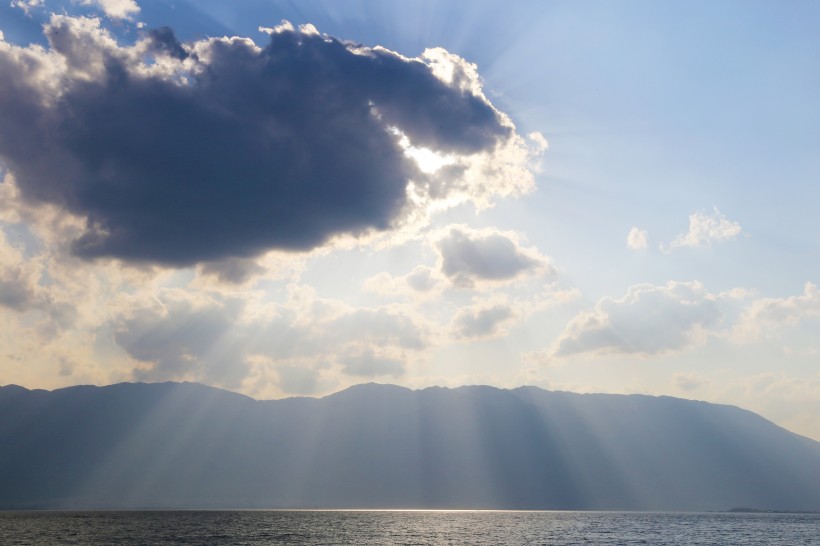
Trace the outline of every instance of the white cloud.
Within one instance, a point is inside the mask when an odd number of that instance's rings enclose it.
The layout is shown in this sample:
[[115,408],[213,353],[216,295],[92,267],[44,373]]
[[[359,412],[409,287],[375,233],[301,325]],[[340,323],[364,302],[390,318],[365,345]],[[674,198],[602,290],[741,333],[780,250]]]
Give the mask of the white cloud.
[[[31,15],[32,10],[43,7],[45,1],[41,0],[12,0],[10,4],[11,7],[18,8],[22,10],[27,16]],[[2,32],[0,32],[0,39],[2,39]]]
[[140,12],[140,6],[133,0],[80,0],[81,5],[96,7],[109,17],[115,19],[128,19]]
[[820,317],[820,290],[817,285],[807,282],[801,295],[784,298],[762,298],[752,301],[743,312],[733,331],[733,336],[736,341],[749,341],[773,336],[776,332],[785,327],[794,327],[802,321],[807,319]]
[[630,287],[622,299],[603,298],[597,303],[593,311],[576,316],[569,324],[553,345],[553,356],[560,357],[584,353],[609,354],[657,355],[682,350],[701,341],[710,330],[720,324],[723,316],[717,305],[715,296],[711,294],[698,282],[670,282],[659,286],[644,284]]
[[754,292],[750,290],[740,287],[736,287],[720,293],[719,296],[722,298],[734,300],[743,300],[748,299],[754,296]]
[[713,242],[721,242],[731,240],[741,233],[742,229],[739,223],[727,219],[716,207],[711,215],[700,212],[692,213],[689,218],[689,228],[687,233],[680,235],[667,247],[661,246],[661,250],[668,251],[680,247],[697,247],[709,245]]
[[632,227],[627,236],[627,245],[630,249],[637,250],[643,250],[647,248],[648,242],[648,235],[647,231],[638,229],[637,227]]

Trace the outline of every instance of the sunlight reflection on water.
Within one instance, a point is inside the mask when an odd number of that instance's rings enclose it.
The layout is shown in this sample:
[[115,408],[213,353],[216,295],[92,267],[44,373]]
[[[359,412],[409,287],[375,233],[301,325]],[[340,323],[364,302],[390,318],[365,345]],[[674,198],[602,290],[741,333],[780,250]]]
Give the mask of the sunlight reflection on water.
[[596,512],[412,511],[133,511],[129,512],[0,512],[0,541],[4,544],[183,544],[194,545],[217,544],[260,545],[264,544],[445,545],[467,544],[482,545],[518,544],[565,545],[588,544],[644,544],[663,545],[764,544],[801,545],[820,544],[820,514],[632,513]]

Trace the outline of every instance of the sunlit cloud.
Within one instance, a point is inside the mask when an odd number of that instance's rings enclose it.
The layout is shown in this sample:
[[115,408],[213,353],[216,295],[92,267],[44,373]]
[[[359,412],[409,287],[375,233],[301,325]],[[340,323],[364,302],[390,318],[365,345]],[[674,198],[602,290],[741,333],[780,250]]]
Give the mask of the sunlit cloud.
[[757,340],[773,337],[782,329],[794,327],[803,321],[815,318],[820,318],[820,289],[813,283],[807,282],[801,295],[782,298],[760,298],[753,301],[746,307],[733,330],[733,338],[740,342]]
[[661,245],[661,249],[666,252],[679,247],[698,247],[710,245],[714,242],[724,242],[735,238],[741,233],[742,229],[739,223],[729,220],[716,207],[712,214],[708,215],[702,212],[697,212],[690,215],[689,220],[689,228],[687,232],[679,236],[667,246]]
[[133,0],[79,0],[80,5],[97,7],[107,16],[114,19],[131,19],[140,12],[140,6]]
[[627,236],[627,246],[633,250],[643,250],[647,248],[648,244],[648,232],[640,229],[636,227],[632,227]]
[[723,316],[714,295],[709,293],[699,282],[670,282],[659,286],[644,284],[630,287],[622,299],[604,298],[597,302],[593,311],[580,314],[573,319],[555,342],[552,349],[554,357],[565,357],[582,353],[609,354],[657,355],[681,350],[703,341],[710,331],[721,324]]

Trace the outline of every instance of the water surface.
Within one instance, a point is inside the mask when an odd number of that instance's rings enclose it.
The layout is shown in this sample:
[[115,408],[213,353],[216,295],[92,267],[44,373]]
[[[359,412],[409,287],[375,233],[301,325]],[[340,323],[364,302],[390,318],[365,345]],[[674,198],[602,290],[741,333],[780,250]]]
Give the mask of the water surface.
[[0,543],[20,545],[64,544],[90,545],[113,544],[201,545],[212,544],[260,545],[276,544],[310,545],[512,545],[523,544],[546,545],[629,545],[633,544],[670,545],[820,545],[820,514],[654,513],[612,512],[402,511],[128,511],[124,512],[0,512]]

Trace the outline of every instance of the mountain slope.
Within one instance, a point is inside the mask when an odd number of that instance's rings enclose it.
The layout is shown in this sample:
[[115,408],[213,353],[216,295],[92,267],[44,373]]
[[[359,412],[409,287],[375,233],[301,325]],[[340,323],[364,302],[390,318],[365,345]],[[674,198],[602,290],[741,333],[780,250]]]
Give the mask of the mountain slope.
[[415,391],[388,385],[361,385],[321,399],[297,398],[265,402],[189,382],[75,387],[48,392],[12,386],[0,388],[0,507],[85,508],[213,508],[328,507],[721,510],[739,506],[786,510],[820,510],[820,444],[785,430],[748,411],[732,407],[665,397],[550,392],[532,387],[504,390],[490,387],[432,388]]

